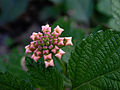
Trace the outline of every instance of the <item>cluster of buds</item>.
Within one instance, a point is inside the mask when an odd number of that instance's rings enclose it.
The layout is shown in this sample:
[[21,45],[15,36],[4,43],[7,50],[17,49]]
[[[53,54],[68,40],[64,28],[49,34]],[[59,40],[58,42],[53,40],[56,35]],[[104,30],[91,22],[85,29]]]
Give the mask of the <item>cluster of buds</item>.
[[26,53],[33,53],[31,57],[36,63],[40,58],[44,57],[44,60],[46,68],[50,66],[54,66],[54,64],[53,60],[52,55],[54,55],[61,60],[62,55],[66,53],[61,49],[60,48],[65,46],[72,45],[73,45],[72,42],[72,37],[59,37],[64,30],[58,26],[56,27],[52,33],[51,32],[51,26],[50,28],[48,24],[44,26],[42,26],[42,29],[43,33],[39,32],[37,33],[33,32],[33,33],[30,37],[33,41],[28,45],[25,47],[26,51]]

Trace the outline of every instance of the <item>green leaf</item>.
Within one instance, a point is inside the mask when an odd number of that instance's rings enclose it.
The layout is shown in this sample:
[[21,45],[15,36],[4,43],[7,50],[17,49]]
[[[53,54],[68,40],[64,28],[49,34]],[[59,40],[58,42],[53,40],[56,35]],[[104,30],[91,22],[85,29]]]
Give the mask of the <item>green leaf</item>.
[[68,61],[71,55],[71,53],[74,49],[74,46],[67,46],[62,48],[66,53],[63,55],[61,60],[67,63],[68,63]]
[[26,57],[26,64],[28,68],[28,72],[31,76],[31,78],[33,82],[36,86],[37,87],[42,87],[47,89],[48,90],[63,90],[63,80],[60,74],[54,67],[51,67],[45,68],[44,62],[42,57],[37,63],[32,59],[28,57]]
[[119,27],[120,27],[117,23],[116,25],[116,20],[115,22],[114,18],[113,18],[109,20],[108,25],[109,27],[114,29],[115,30],[119,31],[120,30]]
[[17,18],[25,11],[28,3],[28,0],[0,0],[1,12],[2,10],[0,18],[1,23],[3,23],[15,20]]
[[99,11],[104,14],[110,16],[112,16],[111,9],[111,1],[109,0],[99,0],[98,3],[97,7],[98,11]]
[[5,72],[6,70],[6,68],[1,58],[0,61],[0,72]]
[[73,52],[69,61],[68,70],[69,68],[69,75],[72,82],[72,88],[75,90],[119,90],[120,88],[120,32],[116,32],[108,30],[104,31],[100,30],[102,31],[98,31],[96,34],[92,34],[82,41],[80,45],[76,46],[75,51]]
[[[120,27],[120,0],[111,0],[112,2],[112,12],[114,19],[115,24],[119,25],[117,26],[119,27],[113,27],[113,28],[119,31]],[[116,28],[117,28],[118,29],[116,29]]]
[[33,90],[32,86],[30,82],[31,81],[22,81],[18,79],[14,76],[11,74],[7,72],[4,73],[0,72],[0,89],[3,90]]
[[[8,71],[13,74],[13,75],[18,77],[22,79],[28,78],[28,76],[27,72],[22,69],[21,60],[24,55],[24,53],[23,52],[19,52],[18,50],[19,49],[15,47],[15,49],[14,47],[8,55],[4,55],[3,59],[1,56],[0,59],[1,60],[3,61],[0,62],[1,65],[2,63],[2,66],[0,68],[2,71],[6,71],[4,70]],[[6,62],[1,62],[4,61],[5,58]]]
[[73,18],[78,21],[81,22],[88,22],[93,11],[93,0],[66,0],[66,5],[67,9],[71,11],[70,13],[71,13]]

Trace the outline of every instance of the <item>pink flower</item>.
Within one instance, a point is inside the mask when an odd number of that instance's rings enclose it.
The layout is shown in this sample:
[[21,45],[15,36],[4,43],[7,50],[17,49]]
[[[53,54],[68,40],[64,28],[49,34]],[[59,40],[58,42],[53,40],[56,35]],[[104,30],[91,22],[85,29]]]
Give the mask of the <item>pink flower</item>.
[[37,60],[41,58],[40,56],[36,56],[35,53],[31,56],[32,60],[33,58],[35,62],[39,61]]
[[40,37],[44,35],[40,32],[38,32],[36,38],[36,40],[37,38],[38,40],[42,38]]
[[45,67],[48,68],[50,66],[54,66],[54,63],[52,58],[51,60],[47,61],[45,61]]
[[51,53],[47,55],[44,55],[44,60],[48,60],[47,59],[49,60],[52,59],[52,54]]
[[43,50],[43,54],[48,54],[49,52],[49,50]]
[[44,26],[42,26],[42,29],[43,33],[48,32],[50,33],[51,31],[51,26],[50,28],[48,24]]
[[64,44],[63,40],[65,39],[61,37],[58,37],[59,43],[58,44],[59,46],[63,46]]
[[43,49],[47,49],[47,46],[43,46]]
[[51,50],[53,53],[56,53],[59,48],[56,46],[55,47],[55,48]]
[[[44,26],[42,26],[42,29],[43,33],[39,32],[37,33],[33,32],[33,33],[30,37],[33,41],[28,45],[25,47],[26,51],[24,52],[28,53],[32,53],[34,54],[30,57],[35,60],[36,63],[38,60],[39,59],[43,57],[44,57],[44,60],[46,68],[50,66],[54,66],[54,61],[53,63],[52,55],[54,55],[60,59],[61,59],[62,55],[66,53],[61,49],[59,48],[61,48],[68,45],[73,45],[72,42],[72,37],[59,37],[64,30],[65,29],[63,29],[58,26],[56,27],[52,33],[51,35],[51,26],[50,28],[48,24]],[[65,38],[65,42],[64,40]]]
[[60,48],[58,52],[55,56],[57,57],[61,60],[62,55],[66,53],[61,49]]
[[49,49],[52,49],[53,47],[53,45],[51,45],[50,44]]
[[39,56],[43,53],[37,49],[34,51],[37,55],[38,56]]
[[64,30],[58,26],[54,29],[54,30],[53,34],[56,35],[61,35],[61,34]]
[[72,37],[65,37],[66,42],[65,45],[68,46],[68,45],[73,46],[72,41]]
[[26,53],[31,53],[32,52],[29,47],[29,45],[28,45],[24,48],[26,49],[25,53],[28,54]]
[[37,33],[33,32],[33,34],[29,37],[33,40],[35,40],[36,36],[37,38]]

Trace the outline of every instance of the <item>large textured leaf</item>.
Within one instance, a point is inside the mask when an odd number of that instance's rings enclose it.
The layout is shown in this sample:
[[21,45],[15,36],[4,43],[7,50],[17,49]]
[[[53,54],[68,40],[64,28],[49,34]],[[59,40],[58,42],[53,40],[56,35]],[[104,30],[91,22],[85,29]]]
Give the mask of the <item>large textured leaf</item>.
[[40,60],[40,61],[36,63],[37,62],[33,62],[35,61],[33,60],[28,57],[26,57],[26,64],[29,70],[28,71],[30,74],[32,78],[33,82],[34,84],[35,82],[36,87],[40,87],[39,86],[47,89],[48,90],[62,90],[63,86],[63,80],[59,72],[55,70],[57,69],[53,68],[55,67],[51,67],[45,68],[45,66],[43,62],[43,58],[41,59]]
[[75,90],[119,90],[120,88],[120,33],[118,32],[108,31],[110,30],[102,31],[103,30],[99,31],[95,34],[92,34],[82,41],[82,43],[76,47],[74,52],[73,52],[69,61],[69,66],[68,66],[70,78],[72,82],[72,88]]
[[16,78],[16,77],[11,74],[7,72],[4,73],[0,72],[0,90],[33,90],[31,83],[28,81],[22,81]]
[[114,12],[112,12],[114,19],[115,24],[119,25],[117,26],[119,27],[114,27],[116,28],[112,27],[115,29],[117,28],[118,31],[120,28],[120,0],[111,0],[112,2],[112,11]]

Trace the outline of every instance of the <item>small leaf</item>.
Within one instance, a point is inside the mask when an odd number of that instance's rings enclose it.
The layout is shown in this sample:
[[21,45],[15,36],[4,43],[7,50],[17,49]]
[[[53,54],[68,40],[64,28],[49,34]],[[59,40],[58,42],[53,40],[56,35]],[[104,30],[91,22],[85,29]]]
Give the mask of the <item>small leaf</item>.
[[92,34],[85,39],[77,46],[76,47],[74,52],[73,52],[69,61],[69,65],[68,66],[70,78],[72,82],[72,88],[75,90],[112,90],[119,90],[120,88],[120,32],[116,32],[108,30],[104,31],[101,30],[94,34]]
[[48,90],[63,90],[63,80],[59,72],[57,71],[56,70],[54,67],[50,67],[46,68],[45,67],[43,60],[43,58],[39,59],[41,60],[36,63],[35,61],[28,57],[26,57],[26,64],[28,68],[28,72],[31,76],[31,78],[33,81],[34,84],[35,82],[36,87],[42,87],[47,89]]

